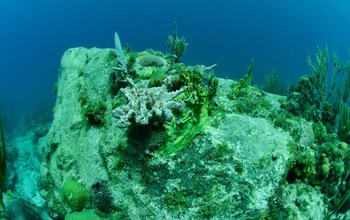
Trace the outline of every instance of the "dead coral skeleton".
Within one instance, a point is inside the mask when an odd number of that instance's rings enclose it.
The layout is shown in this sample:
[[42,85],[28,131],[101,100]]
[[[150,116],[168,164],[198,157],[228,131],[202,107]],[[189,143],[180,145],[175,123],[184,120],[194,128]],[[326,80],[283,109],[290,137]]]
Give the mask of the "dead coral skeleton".
[[141,125],[145,125],[149,124],[152,119],[155,122],[160,122],[171,121],[173,117],[172,110],[179,111],[183,111],[185,103],[181,101],[171,101],[185,91],[187,87],[184,87],[176,91],[168,92],[166,86],[147,88],[146,82],[142,82],[141,86],[139,87],[134,83],[132,79],[127,78],[128,86],[120,90],[125,94],[128,102],[120,108],[117,108],[112,111],[112,116],[119,119],[117,126],[123,128],[128,127],[131,123],[135,123]]

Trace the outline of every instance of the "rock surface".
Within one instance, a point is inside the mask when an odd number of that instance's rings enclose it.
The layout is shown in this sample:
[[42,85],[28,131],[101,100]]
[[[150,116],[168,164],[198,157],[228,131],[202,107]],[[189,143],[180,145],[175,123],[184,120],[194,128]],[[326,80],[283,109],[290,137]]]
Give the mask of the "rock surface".
[[[62,197],[62,187],[66,181],[72,179],[80,183],[91,192],[94,187],[103,185],[105,194],[100,195],[98,202],[105,198],[111,208],[107,210],[100,210],[99,205],[92,201],[89,207],[102,217],[121,219],[199,219],[207,218],[226,219],[257,219],[268,215],[270,203],[284,184],[293,154],[294,141],[289,133],[273,126],[269,121],[263,118],[254,118],[248,115],[233,113],[229,97],[232,80],[219,79],[218,91],[213,100],[218,107],[213,109],[210,115],[208,125],[205,130],[194,138],[191,144],[171,157],[156,156],[138,140],[144,131],[118,128],[117,121],[111,114],[118,101],[111,91],[111,76],[117,63],[115,52],[110,49],[96,49],[75,48],[67,50],[62,58],[57,87],[57,99],[54,111],[54,120],[48,135],[46,153],[41,169],[42,185],[44,189],[41,193],[48,202],[48,206],[59,215],[65,215],[72,211]],[[92,100],[104,103],[103,122],[100,126],[91,126],[84,115],[84,104]],[[277,109],[276,100],[268,96],[273,105]],[[154,133],[155,142],[158,133]]]

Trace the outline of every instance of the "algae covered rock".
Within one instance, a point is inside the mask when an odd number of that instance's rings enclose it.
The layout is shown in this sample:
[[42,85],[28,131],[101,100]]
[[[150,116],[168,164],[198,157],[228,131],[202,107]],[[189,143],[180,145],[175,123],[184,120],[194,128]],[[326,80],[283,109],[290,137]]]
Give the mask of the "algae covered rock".
[[[210,126],[200,135],[195,138],[190,146],[177,153],[173,158],[152,158],[143,171],[146,182],[146,186],[154,196],[159,195],[165,199],[165,205],[172,216],[187,210],[181,217],[207,219],[213,218],[226,219],[243,219],[253,216],[257,217],[256,213],[268,209],[269,199],[273,192],[277,189],[287,167],[287,162],[290,157],[289,144],[292,140],[284,131],[275,130],[265,119],[256,119],[236,114],[228,114],[221,119],[219,126]],[[198,209],[190,209],[191,206]],[[161,180],[166,177],[166,181]]]
[[[74,179],[78,180],[89,190],[94,183],[109,179],[107,171],[105,167],[107,163],[107,159],[101,155],[105,153],[110,155],[110,150],[115,149],[118,142],[117,139],[121,140],[124,134],[111,123],[112,100],[111,91],[111,74],[114,73],[113,66],[116,66],[116,56],[113,50],[103,50],[95,48],[90,49],[82,48],[68,49],[62,58],[60,70],[57,85],[57,98],[54,113],[54,119],[48,134],[45,158],[42,163],[41,172],[43,189],[48,189],[42,192],[43,195],[48,195],[48,206],[54,208],[58,212],[63,214],[63,210],[59,207],[65,206],[61,190],[65,182],[70,179]],[[96,126],[86,115],[86,111],[87,103],[103,103],[103,108],[98,108],[98,119],[103,122],[103,126]],[[95,112],[89,110],[89,114]]]
[[[187,85],[186,91],[173,98],[176,102],[184,100],[185,106],[182,112],[174,112],[171,121],[155,119],[151,116],[148,124],[136,124],[133,116],[127,119],[131,124],[126,128],[118,127],[119,119],[113,117],[112,112],[130,103],[121,91],[113,89],[118,79],[118,75],[113,67],[117,66],[118,60],[113,49],[98,49],[74,48],[66,51],[62,59],[57,88],[57,98],[54,114],[54,120],[48,134],[46,153],[41,169],[43,189],[41,193],[46,199],[52,212],[64,217],[70,209],[77,210],[92,206],[96,215],[109,219],[118,216],[123,219],[238,219],[259,218],[270,209],[272,198],[276,197],[276,192],[282,188],[292,160],[295,141],[288,132],[276,126],[261,115],[268,115],[268,109],[262,114],[251,115],[235,112],[235,104],[232,98],[232,80],[217,79],[205,70],[197,67],[184,67],[180,64],[174,63],[175,68],[170,71],[166,65],[159,67],[177,81],[164,87],[163,95],[180,89]],[[147,85],[152,79],[139,78],[147,68],[131,70],[137,72],[132,76],[135,86]],[[267,103],[277,103],[273,98],[262,95],[258,98]],[[76,197],[76,192],[83,196],[73,202],[69,201]],[[123,89],[128,86],[127,82],[118,86]],[[276,104],[269,104],[271,109],[277,109]],[[153,106],[144,105],[149,110]],[[160,99],[165,96],[156,96]],[[91,193],[91,206],[89,205]]]
[[322,198],[322,194],[309,185],[302,183],[295,183],[297,184],[292,184],[286,187],[282,196],[281,201],[283,201],[283,208],[284,213],[280,213],[284,218],[282,219],[296,219],[300,220],[317,219],[324,219],[324,204]]

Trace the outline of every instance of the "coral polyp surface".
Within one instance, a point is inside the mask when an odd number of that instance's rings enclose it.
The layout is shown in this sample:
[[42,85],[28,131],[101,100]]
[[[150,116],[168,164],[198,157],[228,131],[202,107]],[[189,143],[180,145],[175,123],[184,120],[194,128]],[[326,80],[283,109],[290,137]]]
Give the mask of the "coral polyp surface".
[[184,107],[184,103],[180,101],[173,101],[174,98],[178,96],[186,90],[186,86],[176,91],[170,92],[167,91],[166,86],[156,87],[147,88],[145,82],[139,87],[134,83],[132,79],[128,78],[127,79],[129,85],[125,88],[120,90],[125,94],[128,103],[120,108],[117,108],[112,111],[112,115],[119,120],[117,125],[120,127],[126,127],[133,123],[141,125],[148,125],[150,121],[159,122],[171,121],[173,117],[172,111],[176,111],[181,112]]

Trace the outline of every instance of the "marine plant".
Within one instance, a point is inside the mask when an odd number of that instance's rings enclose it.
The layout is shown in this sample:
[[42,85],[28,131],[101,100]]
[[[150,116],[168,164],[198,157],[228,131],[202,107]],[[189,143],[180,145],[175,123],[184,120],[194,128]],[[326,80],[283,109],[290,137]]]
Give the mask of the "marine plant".
[[[188,146],[194,137],[205,129],[209,116],[211,104],[210,100],[216,93],[218,82],[218,80],[212,71],[209,76],[205,76],[205,71],[202,71],[197,67],[180,68],[180,77],[183,84],[188,89],[176,99],[182,100],[186,103],[185,108],[181,113],[176,115],[171,122],[164,124],[167,135],[167,139],[166,144],[157,151],[157,154],[170,156],[175,154],[178,151]],[[207,80],[203,80],[207,77]]]
[[263,90],[270,93],[281,95],[285,95],[287,91],[287,87],[284,79],[279,76],[278,72],[274,69],[273,69],[271,74],[266,76],[265,79],[265,83],[262,87]]
[[168,76],[165,71],[160,71],[162,70],[157,69],[157,71],[155,71],[152,75],[152,76],[149,81],[147,86],[150,88],[153,87],[158,87],[163,85],[163,83],[164,79]]
[[343,213],[350,209],[349,203],[344,203],[344,197],[347,197],[349,189],[347,182],[350,176],[350,171],[349,173],[350,166],[349,162],[350,156],[350,147],[345,143],[333,138],[319,145],[315,144],[309,148],[301,149],[297,149],[295,156],[295,162],[293,166],[290,170],[287,179],[288,183],[294,183],[298,180],[306,183],[310,185],[319,187],[326,199],[324,201],[328,203],[329,211],[336,210],[333,212],[339,212]]
[[112,203],[113,199],[112,194],[109,189],[106,182],[105,181],[101,181],[94,184],[91,189],[91,199],[92,201],[100,211],[108,213],[112,209],[113,205]]
[[323,48],[318,46],[318,52],[315,56],[315,62],[313,62],[309,55],[306,61],[309,65],[312,72],[311,81],[314,87],[315,96],[320,104],[324,101],[326,90],[326,82],[328,69],[329,57],[329,51],[327,45]]
[[[287,104],[286,109],[293,114],[297,116],[301,116],[307,120],[316,123],[321,122],[326,130],[324,134],[325,137],[332,133],[338,133],[338,136],[341,140],[349,142],[349,132],[350,126],[348,105],[349,107],[350,81],[350,63],[348,62],[345,66],[341,65],[338,56],[334,53],[332,57],[333,64],[331,68],[329,68],[329,63],[330,61],[328,48],[327,47],[319,47],[314,62],[309,56],[307,60],[311,70],[311,75],[301,77],[297,85],[290,87],[287,98]],[[318,135],[318,140],[328,140]],[[329,71],[333,72],[332,73],[331,77],[327,77]],[[331,78],[331,82],[327,84],[327,79]],[[339,115],[339,120],[337,120],[337,115]]]
[[137,55],[137,53],[133,51],[130,51],[128,54],[127,62],[126,67],[127,71],[130,73],[132,72],[132,68],[136,61]]
[[342,65],[336,53],[333,53],[333,63],[331,81],[330,85],[327,92],[328,93],[325,99],[325,103],[329,103],[334,114],[339,114],[340,112],[340,106],[341,102],[345,103],[349,105],[350,103],[349,94],[350,96],[350,61],[349,61],[344,65]]
[[[314,143],[311,147],[304,149],[298,149],[295,155],[295,164],[288,176],[288,181],[294,174],[294,179],[298,179],[311,185],[319,187],[325,196],[325,202],[327,202],[329,215],[326,217],[329,219],[335,214],[344,213],[350,209],[348,198],[349,195],[348,184],[340,184],[347,182],[350,176],[349,169],[349,149],[348,144],[344,143],[350,141],[350,112],[348,103],[350,79],[350,67],[343,68],[336,54],[333,55],[333,64],[331,68],[332,73],[330,86],[327,88],[327,74],[329,71],[329,52],[327,47],[322,48],[318,46],[318,52],[315,56],[315,62],[309,56],[307,60],[311,70],[311,75],[301,77],[297,85],[290,88],[287,100],[288,103],[286,109],[295,115],[300,116],[312,122],[314,137]],[[339,115],[338,123],[336,123],[336,115]]]
[[350,106],[345,103],[341,102],[340,105],[339,123],[338,134],[340,139],[347,142],[348,143],[350,143]]
[[2,208],[6,215],[6,210],[4,204],[2,194],[2,192],[4,188],[6,173],[6,166],[7,168],[6,161],[6,148],[4,134],[1,114],[0,117],[0,133],[1,143],[0,162],[0,204]]
[[83,104],[82,105],[82,111],[84,116],[88,121],[90,125],[95,126],[99,126],[104,124],[105,122],[105,112],[107,108],[107,106],[105,102],[98,100],[85,100],[87,101]]
[[[349,193],[348,186],[340,183],[347,183],[350,175],[349,171],[349,146],[344,142],[349,142],[350,118],[350,111],[348,105],[350,78],[350,69],[345,67],[347,74],[344,74],[344,69],[340,63],[336,54],[333,55],[333,64],[331,68],[332,73],[330,87],[327,86],[327,74],[329,71],[329,52],[327,47],[322,48],[318,46],[318,51],[315,57],[315,62],[309,56],[307,60],[311,70],[311,75],[301,77],[297,86],[292,86],[289,91],[287,101],[288,103],[286,109],[297,116],[301,116],[312,123],[315,144],[311,147],[304,149],[299,149],[296,153],[295,159],[295,164],[287,179],[294,175],[294,178],[301,180],[311,185],[320,187],[325,196],[325,200],[328,204],[329,215],[326,217],[330,219],[333,214],[338,213],[344,213],[350,209],[349,203],[347,201]],[[339,120],[337,126],[336,117],[339,113]]]
[[174,62],[179,62],[179,58],[185,53],[187,45],[188,45],[184,37],[179,38],[177,37],[174,38],[173,36],[169,35],[168,38],[168,44],[170,48],[170,49],[175,56],[174,60],[176,61]]
[[218,144],[212,154],[213,154],[213,158],[217,158],[219,159],[223,157],[223,156],[228,154],[229,152],[229,143],[227,142],[223,142],[219,144]]
[[239,92],[240,93],[245,90],[243,89],[247,89],[250,85],[251,87],[251,82],[253,77],[252,73],[255,66],[254,63],[254,59],[252,59],[248,68],[247,67],[247,72],[245,76],[236,83],[233,86],[233,96],[240,96]]
[[218,79],[215,76],[213,71],[209,72],[204,71],[197,67],[190,67],[186,68],[180,68],[180,79],[188,89],[185,92],[185,97],[184,101],[188,104],[194,106],[198,106],[202,105],[214,96],[216,93],[218,83]]
[[[333,209],[334,210],[329,211],[329,214],[328,214],[326,219],[331,219],[332,216],[337,213],[337,214],[341,212],[344,213],[348,210],[350,209],[349,207],[349,203],[346,202],[348,201],[350,194],[350,190],[347,190],[345,194],[343,196],[338,203],[336,203]],[[337,219],[339,219],[338,216]]]
[[232,91],[231,96],[228,97],[233,101],[232,109],[234,112],[243,113],[250,115],[254,117],[263,117],[267,118],[271,113],[271,104],[265,100],[266,93],[265,93],[255,86],[251,86],[251,82],[253,77],[254,60],[252,59],[247,69],[247,72],[244,77],[237,81],[232,84]]
[[[155,134],[160,135],[165,137],[160,138],[161,142],[147,141],[144,142],[145,148],[151,147],[156,149],[147,149],[151,151],[157,151],[157,155],[172,155],[178,151],[188,146],[194,136],[200,133],[204,129],[208,119],[211,104],[209,100],[215,95],[218,81],[213,72],[208,72],[204,71],[199,67],[183,67],[178,69],[175,75],[168,76],[161,85],[157,85],[162,81],[153,82],[146,87],[145,82],[141,82],[141,86],[136,85],[132,80],[128,78],[129,84],[126,88],[121,90],[125,95],[127,99],[127,104],[121,107],[119,106],[113,110],[112,115],[119,120],[118,127],[129,127],[129,131],[137,129],[143,130],[144,125],[145,126],[155,132],[148,133],[148,139],[153,140],[151,137]],[[162,132],[158,133],[154,126],[160,127]],[[156,88],[151,86],[157,84]]]
[[177,26],[175,21],[174,24],[174,36],[169,35],[168,38],[168,45],[171,52],[171,64],[173,64],[175,62],[179,62],[179,58],[185,53],[187,45],[188,45],[184,37],[178,38],[177,33]]
[[286,109],[293,114],[297,116],[301,116],[307,120],[312,121],[321,121],[322,113],[320,108],[319,97],[315,95],[313,86],[313,82],[309,76],[302,76],[299,80],[296,86],[292,85],[289,90],[287,98],[287,104]]
[[178,151],[183,149],[188,146],[195,136],[200,133],[204,129],[207,124],[209,112],[209,102],[204,102],[203,105],[199,106],[193,111],[189,109],[182,114],[175,118],[172,122],[164,124],[166,131],[167,137],[166,144],[160,148],[157,152],[158,155],[172,156]]

